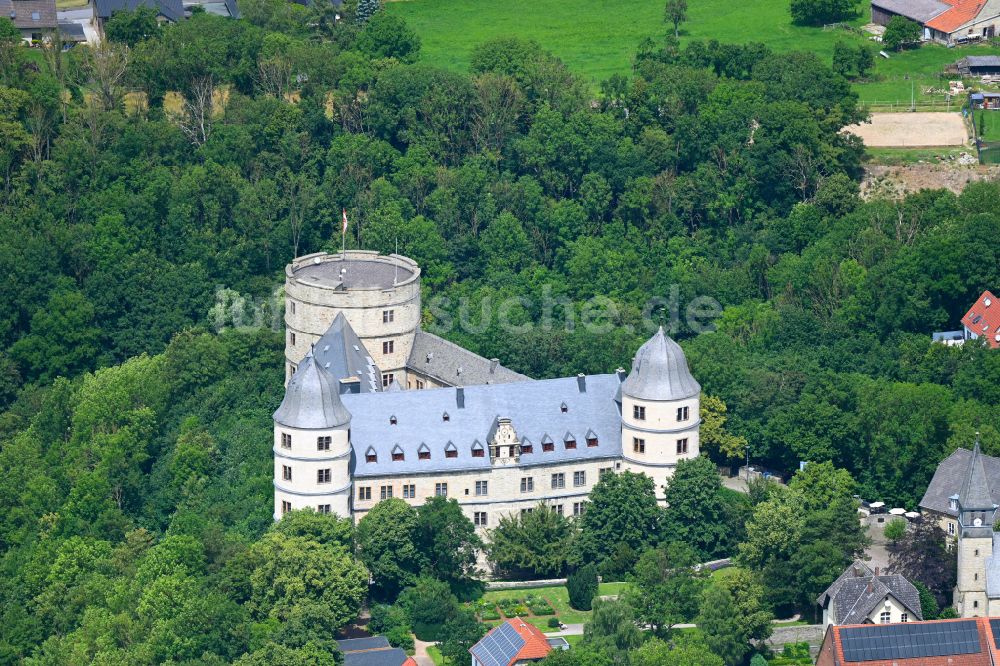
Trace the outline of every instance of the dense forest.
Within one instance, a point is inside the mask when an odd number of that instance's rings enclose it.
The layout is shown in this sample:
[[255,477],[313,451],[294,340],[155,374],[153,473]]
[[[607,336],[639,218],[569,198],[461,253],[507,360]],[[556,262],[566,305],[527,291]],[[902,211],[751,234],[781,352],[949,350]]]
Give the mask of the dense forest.
[[[0,436],[0,608],[0,663],[328,663],[318,627],[342,627],[365,596],[348,526],[297,519],[271,526],[270,414],[280,401],[282,331],[273,306],[285,262],[305,252],[339,249],[341,208],[352,222],[348,246],[410,255],[424,267],[424,326],[535,378],[626,368],[652,322],[665,322],[686,350],[693,372],[727,417],[725,432],[706,440],[714,462],[754,461],[788,473],[804,461],[830,461],[857,480],[856,494],[914,508],[939,460],[981,431],[985,451],[1000,455],[1000,355],[974,343],[956,349],[930,343],[930,331],[952,328],[982,290],[1000,285],[1000,185],[972,184],[960,195],[930,190],[896,201],[858,198],[864,146],[840,129],[865,117],[847,81],[810,53],[774,54],[760,44],[645,42],[636,51],[633,74],[590,86],[535,43],[503,38],[477,47],[468,73],[422,66],[419,37],[394,15],[270,0],[245,0],[237,22],[197,12],[188,21],[160,27],[147,12],[117,15],[108,24],[109,43],[95,49],[24,49],[10,21],[0,19]],[[281,580],[280,562],[304,570],[319,562],[340,596],[330,600],[309,587],[311,579]],[[722,305],[713,332],[700,332],[683,313],[702,296]],[[259,308],[256,328],[217,304],[221,297]],[[597,304],[606,327],[581,326],[567,315]],[[554,325],[539,325],[555,301]]]

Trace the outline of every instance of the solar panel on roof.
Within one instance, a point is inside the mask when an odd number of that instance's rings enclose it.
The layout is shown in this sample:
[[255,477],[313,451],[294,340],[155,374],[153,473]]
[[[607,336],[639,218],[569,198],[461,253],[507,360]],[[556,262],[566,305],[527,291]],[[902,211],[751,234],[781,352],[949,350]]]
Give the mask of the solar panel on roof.
[[505,622],[489,633],[471,649],[472,654],[482,666],[507,666],[516,656],[526,641],[510,624]]
[[975,619],[929,624],[895,624],[840,628],[840,634],[845,660],[849,662],[946,656],[978,653],[981,647]]
[[1000,620],[996,619],[991,619],[990,624],[993,636],[994,644],[1000,645]]

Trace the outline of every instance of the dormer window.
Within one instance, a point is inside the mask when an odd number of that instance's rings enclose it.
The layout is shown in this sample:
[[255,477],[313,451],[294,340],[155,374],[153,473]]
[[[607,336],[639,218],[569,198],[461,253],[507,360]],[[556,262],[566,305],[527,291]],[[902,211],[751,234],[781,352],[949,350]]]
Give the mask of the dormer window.
[[576,441],[574,436],[568,433],[564,438],[564,443],[565,449],[571,450],[576,448]]
[[485,448],[478,440],[473,443],[472,448],[472,457],[485,457]]
[[521,454],[531,454],[533,451],[533,443],[527,438],[522,438],[521,442],[520,449]]
[[453,442],[449,441],[446,445],[445,450],[445,458],[458,458],[458,453],[457,448]]
[[389,421],[390,425],[397,425],[397,418],[395,415],[391,415],[393,416],[390,416]]
[[404,461],[405,457],[402,448],[397,444],[392,450],[391,455],[394,462],[400,461]]
[[546,435],[542,440],[542,448],[543,452],[549,452],[554,451],[554,443],[552,439]]
[[568,406],[563,402],[560,407],[561,414],[562,413],[567,413],[568,411]]
[[587,441],[587,446],[592,448],[593,447],[597,447],[599,443],[597,438],[598,437],[594,436],[592,437],[588,437],[586,441]]
[[445,423],[450,421],[450,415],[446,412],[445,411],[442,415],[442,419]]
[[957,497],[952,496],[954,497],[949,498],[949,508],[952,510],[957,511],[958,507],[958,501]]
[[431,460],[431,453],[429,447],[423,442],[418,449],[418,460]]

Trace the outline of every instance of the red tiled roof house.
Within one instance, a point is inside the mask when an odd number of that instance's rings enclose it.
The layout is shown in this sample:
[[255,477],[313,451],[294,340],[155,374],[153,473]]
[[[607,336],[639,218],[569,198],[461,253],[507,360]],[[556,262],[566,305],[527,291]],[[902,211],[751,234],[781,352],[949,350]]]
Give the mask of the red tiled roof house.
[[923,30],[922,38],[945,44],[957,44],[989,38],[995,36],[1000,25],[1000,0],[871,0],[872,22],[881,25],[887,25],[891,18],[898,15],[912,20],[920,24]]
[[1000,652],[997,648],[998,635],[1000,635],[1000,618],[970,618],[876,625],[857,625],[831,626],[825,636],[816,662],[817,666],[994,666],[1000,663]]
[[511,618],[494,628],[469,650],[472,656],[472,666],[519,666],[542,660],[554,649],[567,649],[568,643],[563,638],[547,638],[541,630],[520,618]]
[[979,298],[961,320],[965,330],[965,339],[973,339],[984,338],[989,346],[994,349],[1000,349],[1000,301],[987,289]]

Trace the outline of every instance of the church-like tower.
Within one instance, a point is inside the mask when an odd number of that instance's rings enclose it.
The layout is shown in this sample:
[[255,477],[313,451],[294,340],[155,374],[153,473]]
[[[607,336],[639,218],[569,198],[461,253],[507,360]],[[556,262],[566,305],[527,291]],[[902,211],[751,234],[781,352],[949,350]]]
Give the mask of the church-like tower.
[[274,517],[277,521],[286,511],[308,507],[346,517],[351,516],[351,448],[349,437],[351,415],[341,401],[338,380],[318,364],[310,351],[300,363],[288,383],[283,401],[274,415]]
[[955,607],[961,617],[987,616],[988,610],[986,573],[985,560],[993,555],[993,527],[997,508],[992,499],[978,440],[977,440],[967,474],[960,492],[956,498],[958,513],[958,576],[954,596]]
[[630,372],[621,387],[622,456],[631,471],[644,473],[654,479],[658,498],[663,496],[662,486],[671,475],[679,460],[693,458],[699,454],[700,400],[701,387],[691,374],[683,350],[660,327],[656,334],[638,349]]

